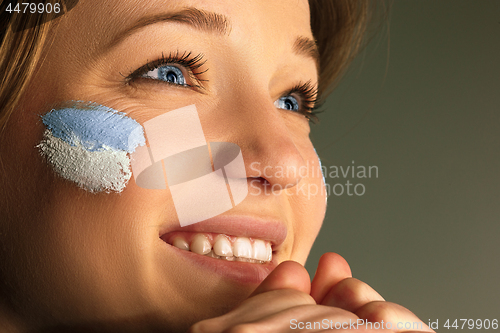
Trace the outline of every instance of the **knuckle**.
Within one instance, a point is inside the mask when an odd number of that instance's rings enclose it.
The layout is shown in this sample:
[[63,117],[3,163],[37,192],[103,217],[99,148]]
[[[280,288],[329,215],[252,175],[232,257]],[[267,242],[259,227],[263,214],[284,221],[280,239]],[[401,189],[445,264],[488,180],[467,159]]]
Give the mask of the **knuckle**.
[[347,300],[350,299],[356,299],[363,298],[363,295],[367,295],[371,288],[365,283],[357,279],[353,278],[348,278],[339,282],[335,287],[335,293],[340,297]]
[[223,333],[257,333],[262,332],[256,328],[255,325],[249,324],[240,324],[223,331]]
[[350,299],[356,297],[362,292],[365,286],[364,285],[361,281],[354,278],[346,278],[338,283],[335,287],[335,292],[338,296],[346,299]]
[[396,304],[392,303],[383,301],[373,301],[365,305],[358,311],[358,315],[370,321],[376,322],[380,322],[382,320],[389,321],[387,320],[396,319],[398,316],[397,311],[394,306]]
[[353,310],[355,310],[360,307],[370,302],[379,301],[384,301],[384,299],[372,288],[367,284],[357,279],[353,278],[346,278],[335,285],[332,290],[332,293],[335,298],[339,300],[342,300],[341,303],[346,305]]
[[335,285],[328,293],[326,299],[328,300],[323,304],[338,307],[352,311],[356,310],[371,300],[366,296],[370,294],[365,293],[366,289],[364,284],[360,281],[356,279],[350,278],[346,278]]
[[286,293],[286,296],[290,298],[291,303],[298,304],[304,304],[306,305],[311,304],[316,304],[316,303],[312,296],[303,292],[292,289],[284,289],[282,293]]
[[220,326],[215,324],[213,320],[204,320],[199,322],[198,322],[191,326],[188,332],[189,333],[211,333],[220,332]]

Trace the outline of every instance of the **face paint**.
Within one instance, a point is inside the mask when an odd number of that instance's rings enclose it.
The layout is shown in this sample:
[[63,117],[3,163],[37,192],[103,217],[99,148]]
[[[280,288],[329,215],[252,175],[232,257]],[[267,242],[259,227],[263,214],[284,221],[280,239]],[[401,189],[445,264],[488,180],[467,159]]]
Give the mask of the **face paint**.
[[43,116],[42,120],[47,129],[44,134],[44,139],[37,147],[58,175],[65,179],[75,182],[78,186],[91,192],[121,192],[125,187],[131,176],[129,153],[135,152],[136,147],[146,144],[142,126],[125,114],[104,106],[91,103],[75,102],[71,106],[52,110]]

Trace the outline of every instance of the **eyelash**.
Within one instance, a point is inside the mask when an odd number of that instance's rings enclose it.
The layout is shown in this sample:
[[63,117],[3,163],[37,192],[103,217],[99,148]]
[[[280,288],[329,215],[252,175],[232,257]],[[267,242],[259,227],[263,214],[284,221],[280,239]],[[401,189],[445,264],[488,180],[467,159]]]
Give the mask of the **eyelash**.
[[[184,85],[192,88],[203,89],[202,82],[206,82],[207,80],[200,79],[199,76],[208,71],[208,68],[197,72],[196,70],[203,66],[206,62],[203,54],[199,54],[193,57],[191,52],[185,52],[181,54],[177,51],[166,56],[162,53],[161,58],[147,63],[134,71],[126,77],[128,83],[132,82],[148,72],[167,64],[173,64],[180,65],[186,69],[189,79],[196,84],[188,84]],[[178,86],[180,85],[165,81],[159,81],[159,83]]]
[[317,110],[322,106],[318,104],[318,89],[313,85],[311,81],[308,81],[304,83],[299,83],[289,90],[281,96],[286,96],[295,94],[299,94],[300,104],[300,110],[297,112],[301,114],[313,123],[317,123],[319,120],[317,114],[323,111]]
[[[175,64],[180,65],[186,69],[189,79],[196,84],[187,84],[184,86],[200,89],[204,89],[201,83],[209,81],[198,78],[209,69],[198,71],[206,62],[202,53],[192,56],[192,52],[187,52],[181,53],[178,51],[167,56],[162,53],[161,58],[147,63],[134,71],[126,77],[127,83],[131,82],[142,77],[146,73],[166,64]],[[309,81],[297,84],[282,95],[281,97],[298,94],[300,102],[300,110],[297,112],[301,114],[314,124],[318,122],[319,105],[317,105],[318,99],[318,89]],[[177,84],[165,81],[157,81],[162,84],[168,84],[178,86]]]

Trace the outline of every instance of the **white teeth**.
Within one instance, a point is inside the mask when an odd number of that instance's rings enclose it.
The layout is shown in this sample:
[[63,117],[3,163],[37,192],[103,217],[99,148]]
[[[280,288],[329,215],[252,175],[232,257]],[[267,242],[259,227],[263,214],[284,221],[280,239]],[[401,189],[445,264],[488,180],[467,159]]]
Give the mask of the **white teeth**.
[[233,252],[232,247],[230,242],[226,237],[222,235],[218,235],[215,242],[213,246],[213,251],[219,256],[224,256],[231,257],[233,256]]
[[271,261],[272,259],[272,248],[270,243],[266,243],[266,248],[267,258],[264,260],[268,261]]
[[252,257],[252,247],[251,243],[249,239],[245,237],[238,237],[234,243],[233,246],[233,250],[234,256],[241,258],[246,258],[251,259]]
[[205,255],[203,254],[208,254],[211,250],[211,246],[210,242],[207,237],[202,234],[198,234],[196,235],[195,235],[191,243],[191,251],[195,253]]
[[208,236],[202,233],[194,235],[190,244],[181,236],[175,236],[172,241],[172,245],[180,249],[190,251],[201,255],[205,255],[214,258],[230,261],[236,261],[254,263],[263,263],[272,261],[272,247],[270,242],[254,238],[253,243],[248,237],[233,237],[230,239],[235,239],[232,245],[228,236],[222,234],[216,235],[213,247]]
[[268,255],[265,242],[262,240],[258,240],[258,239],[254,241],[253,246],[253,255],[251,256],[253,259],[265,261],[268,260]]
[[183,239],[179,237],[176,237],[173,242],[173,245],[178,248],[181,249],[190,251],[189,250],[189,244]]

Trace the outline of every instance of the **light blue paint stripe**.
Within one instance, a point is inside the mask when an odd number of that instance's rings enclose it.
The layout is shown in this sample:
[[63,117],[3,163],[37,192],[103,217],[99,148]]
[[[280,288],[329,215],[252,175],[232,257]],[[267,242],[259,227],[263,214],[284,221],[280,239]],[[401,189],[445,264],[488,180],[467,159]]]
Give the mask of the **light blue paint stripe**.
[[97,151],[102,150],[104,145],[116,150],[126,151],[132,153],[137,146],[141,146],[145,144],[145,140],[143,127],[133,119],[128,117],[123,113],[102,105],[88,103],[76,102],[74,106],[58,109],[54,109],[43,116],[42,120],[46,127],[51,131],[54,136],[59,138],[75,147],[77,141],[89,151]]

